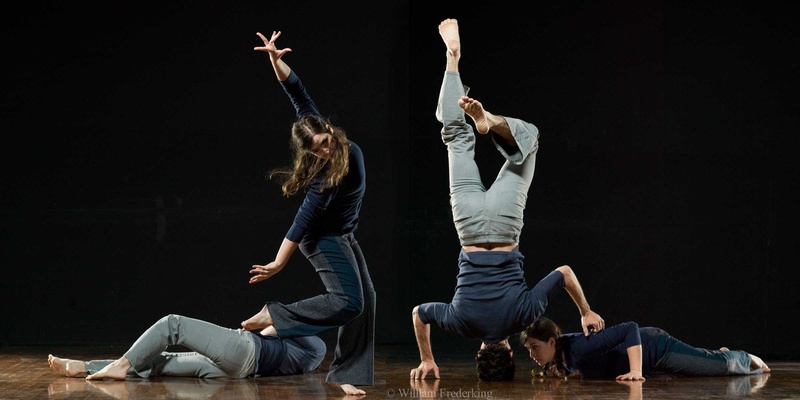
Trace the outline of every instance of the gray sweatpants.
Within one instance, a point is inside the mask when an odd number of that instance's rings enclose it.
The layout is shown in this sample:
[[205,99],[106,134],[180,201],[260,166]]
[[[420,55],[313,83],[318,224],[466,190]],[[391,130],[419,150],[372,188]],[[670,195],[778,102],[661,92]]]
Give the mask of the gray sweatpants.
[[[162,318],[145,331],[135,342],[124,355],[132,364],[127,376],[146,378],[152,376],[176,376],[210,378],[244,378],[254,373],[255,365],[255,346],[253,333],[223,327],[204,321],[177,315],[169,315]],[[84,363],[89,374],[97,372],[114,360],[95,360]],[[194,352],[172,353],[163,351],[170,345],[181,345]]]
[[505,117],[517,146],[509,146],[492,132],[492,139],[497,149],[507,159],[489,190],[484,187],[475,158],[475,135],[472,126],[466,122],[464,111],[458,105],[458,99],[470,90],[462,84],[459,72],[447,71],[444,76],[435,116],[443,125],[441,132],[443,141],[447,146],[449,162],[450,200],[455,226],[462,246],[483,243],[518,243],[523,225],[523,214],[534,173],[539,134],[537,127],[520,119]]

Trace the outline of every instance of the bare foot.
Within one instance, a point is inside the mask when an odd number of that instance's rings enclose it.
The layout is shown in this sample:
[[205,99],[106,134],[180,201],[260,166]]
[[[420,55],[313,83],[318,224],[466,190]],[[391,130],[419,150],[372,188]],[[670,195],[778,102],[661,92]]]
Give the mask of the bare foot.
[[101,380],[105,379],[122,380],[126,379],[127,372],[131,365],[129,360],[122,356],[121,358],[106,366],[96,373],[87,376],[85,380]]
[[771,370],[763,360],[757,356],[753,355],[754,354],[749,354],[749,355],[751,359],[751,368],[756,367],[753,369],[756,369],[761,368],[763,373],[769,373]]
[[491,114],[485,110],[480,102],[472,98],[463,95],[458,102],[459,106],[472,118],[476,126],[477,131],[481,134],[485,134],[489,132],[490,128],[490,123],[489,119]]
[[722,347],[718,350],[725,351],[729,351],[729,348],[725,347]]
[[48,358],[48,363],[51,370],[64,374],[67,377],[76,377],[86,373],[85,364],[83,361],[68,359],[56,357],[49,353]]
[[357,388],[350,384],[344,384],[330,383],[331,385],[339,387],[344,391],[346,395],[350,395],[359,396],[366,395],[365,391]]
[[258,313],[246,320],[241,323],[243,330],[247,330],[247,331],[267,328],[273,324],[272,320],[266,305]]
[[445,19],[440,24],[438,28],[440,34],[447,48],[448,57],[450,56],[457,60],[460,58],[460,39],[457,20],[455,19]]

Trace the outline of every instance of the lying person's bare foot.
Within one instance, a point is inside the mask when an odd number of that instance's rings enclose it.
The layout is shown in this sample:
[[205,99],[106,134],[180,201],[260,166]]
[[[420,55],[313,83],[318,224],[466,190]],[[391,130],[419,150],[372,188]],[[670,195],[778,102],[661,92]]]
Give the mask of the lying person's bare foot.
[[729,351],[729,348],[725,347],[722,347],[718,350],[725,351]]
[[445,19],[440,24],[438,28],[440,34],[447,48],[448,55],[456,59],[460,58],[460,39],[457,20],[455,19]]
[[86,380],[101,380],[106,379],[125,380],[129,369],[131,366],[130,361],[124,357],[121,358],[104,367],[99,371],[86,377]]
[[756,369],[760,368],[765,373],[769,373],[771,370],[763,360],[757,356],[748,353],[751,359],[751,368]]
[[267,307],[266,304],[258,313],[246,320],[241,323],[242,328],[247,331],[254,330],[263,329],[268,327],[272,325],[272,320]]
[[346,395],[352,395],[359,396],[366,395],[365,391],[357,388],[350,384],[345,384],[329,383],[334,386],[339,387],[344,391]]
[[51,370],[58,372],[68,377],[75,377],[84,375],[86,372],[85,367],[85,363],[82,361],[63,358],[56,357],[49,353],[48,358],[48,363]]

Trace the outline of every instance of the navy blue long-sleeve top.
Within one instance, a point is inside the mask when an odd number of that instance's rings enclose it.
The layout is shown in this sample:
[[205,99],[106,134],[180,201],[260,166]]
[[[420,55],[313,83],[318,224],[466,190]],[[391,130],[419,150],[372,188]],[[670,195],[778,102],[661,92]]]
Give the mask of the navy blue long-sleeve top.
[[[325,176],[318,176],[306,189],[305,199],[299,208],[292,225],[286,235],[287,239],[298,244],[307,235],[339,235],[351,232],[356,230],[366,185],[364,159],[363,154],[359,146],[349,139],[349,170],[338,185],[319,191]],[[322,116],[297,75],[293,70],[285,81],[280,82],[282,87],[290,99],[296,111],[297,118],[310,114]]]
[[445,330],[454,332],[470,339],[479,339],[493,344],[521,331],[544,313],[550,299],[565,287],[564,275],[558,270],[552,271],[538,282],[533,288],[529,288],[524,277],[523,258],[517,247],[511,252],[496,251],[459,252],[459,271],[455,293],[451,303],[434,302],[421,304],[418,308],[418,316],[424,324],[434,324]]
[[596,333],[590,333],[588,337],[581,332],[569,333],[562,335],[563,348],[566,361],[566,367],[571,373],[577,369],[584,378],[613,378],[631,371],[627,350],[631,346],[642,345],[642,376],[648,375],[666,350],[662,339],[664,335],[650,334],[652,330],[661,331],[657,328],[645,327],[640,328],[636,322],[631,321],[612,326]]
[[306,373],[317,369],[325,356],[327,348],[324,342],[318,336],[308,336],[285,339],[274,336],[265,336],[254,332],[250,332],[254,337],[256,364],[254,375],[261,376],[269,376],[290,375]]

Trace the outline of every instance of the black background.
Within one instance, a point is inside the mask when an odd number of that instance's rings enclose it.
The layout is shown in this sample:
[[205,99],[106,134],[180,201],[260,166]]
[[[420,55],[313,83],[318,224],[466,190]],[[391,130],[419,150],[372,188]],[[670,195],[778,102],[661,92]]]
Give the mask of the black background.
[[[271,261],[303,197],[282,198],[278,184],[264,178],[270,168],[289,163],[288,136],[294,110],[276,81],[266,55],[251,49],[261,43],[254,32],[283,31],[278,45],[295,50],[284,59],[298,74],[323,112],[365,150],[368,186],[358,233],[377,291],[377,343],[415,346],[409,312],[415,304],[451,300],[459,247],[449,208],[446,153],[434,114],[446,52],[436,27],[443,18],[459,19],[463,49],[461,77],[489,111],[534,122],[541,131],[537,168],[527,206],[521,248],[530,285],[559,265],[568,264],[576,271],[591,306],[611,324],[630,320],[661,328],[697,346],[742,348],[772,359],[796,359],[798,237],[797,230],[798,45],[789,2],[565,2],[513,6],[499,2],[477,7],[458,2],[417,4],[396,0],[362,6],[317,2],[166,5],[149,3],[94,5],[37,2],[3,15],[2,162],[0,213],[3,312],[0,345],[128,345],[159,317],[173,312],[236,328],[268,300],[291,302],[318,294],[324,289],[307,261],[298,253],[278,276],[257,285],[247,284],[249,265]],[[567,294],[554,298],[546,313],[568,331],[579,329],[579,316]],[[476,157],[488,185],[503,161],[486,137],[480,137]],[[474,352],[478,344],[433,328],[433,348]],[[321,335],[331,344],[334,330]]]

